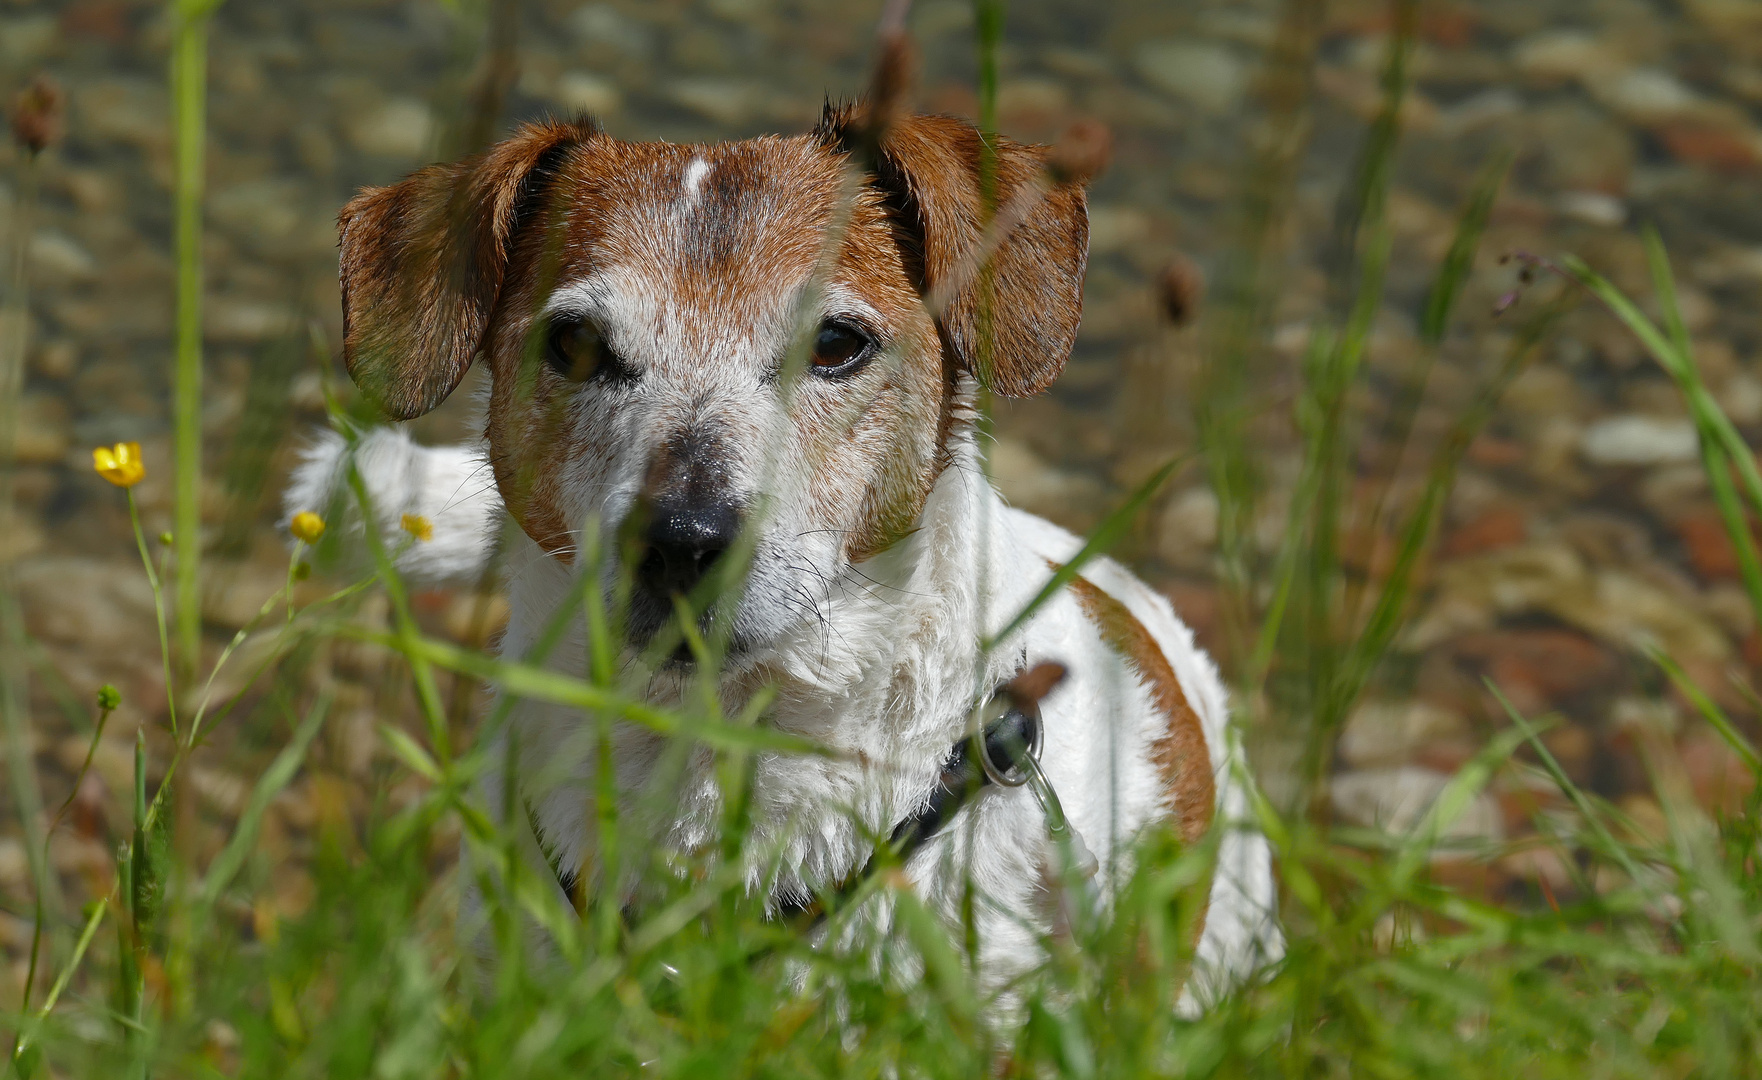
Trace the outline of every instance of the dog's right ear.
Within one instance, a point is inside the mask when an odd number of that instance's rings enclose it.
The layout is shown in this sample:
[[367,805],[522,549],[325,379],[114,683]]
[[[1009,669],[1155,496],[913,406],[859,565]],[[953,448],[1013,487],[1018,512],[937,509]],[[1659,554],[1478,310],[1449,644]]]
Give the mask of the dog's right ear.
[[[967,121],[945,116],[917,116],[894,119],[877,145],[865,145],[861,114],[849,107],[828,107],[816,134],[826,145],[872,158],[873,182],[882,193],[902,234],[902,249],[923,295],[944,294],[946,304],[937,324],[957,364],[1002,395],[1021,398],[1043,391],[1061,372],[1071,352],[1081,316],[1083,281],[1087,263],[1088,227],[1085,196],[1081,180],[1057,181],[1048,167],[1048,148],[1021,144],[1000,136],[985,137]],[[1048,177],[1045,189],[1029,200],[1026,215],[1004,235],[982,269],[975,263],[986,239],[982,173],[990,157],[995,203],[1001,209]]]
[[595,128],[584,122],[528,124],[511,138],[474,157],[455,163],[429,166],[388,187],[365,190],[346,205],[339,216],[345,366],[364,394],[393,419],[408,420],[434,409],[456,388],[478,351],[502,285],[511,239],[541,201],[550,176],[568,148],[593,136]]

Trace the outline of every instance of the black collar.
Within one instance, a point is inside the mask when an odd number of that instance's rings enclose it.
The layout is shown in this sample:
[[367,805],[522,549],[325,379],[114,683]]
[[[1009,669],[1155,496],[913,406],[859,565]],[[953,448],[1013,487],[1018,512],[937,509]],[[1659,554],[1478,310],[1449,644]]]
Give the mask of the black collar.
[[[912,813],[896,824],[885,843],[879,845],[860,871],[837,883],[820,897],[793,889],[774,898],[775,918],[815,925],[824,917],[828,902],[846,899],[883,866],[903,864],[940,833],[979,792],[993,785],[1016,787],[1028,780],[1030,758],[1037,759],[1043,736],[1038,702],[1066,673],[1061,664],[1044,663],[1023,671],[998,689],[982,709],[983,728],[954,742],[939,771],[935,784]],[[563,866],[555,853],[544,843],[537,816],[529,802],[524,803],[528,821],[556,880],[579,914],[585,906],[577,871]]]
[[983,789],[992,785],[1019,786],[1027,777],[1026,759],[1038,754],[1041,742],[1041,724],[1037,700],[1016,696],[1007,686],[992,698],[992,711],[998,713],[977,733],[954,742],[942,765],[934,786],[916,809],[894,827],[887,841],[878,847],[859,872],[836,884],[826,897],[816,897],[793,891],[776,898],[776,916],[783,919],[804,919],[813,925],[825,915],[825,901],[849,897],[883,865],[902,865],[933,838]]

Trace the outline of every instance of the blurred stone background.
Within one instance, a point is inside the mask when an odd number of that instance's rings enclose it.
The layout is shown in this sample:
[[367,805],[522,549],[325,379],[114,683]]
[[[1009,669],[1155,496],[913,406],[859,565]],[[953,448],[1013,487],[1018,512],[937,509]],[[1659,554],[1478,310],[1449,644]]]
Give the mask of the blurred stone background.
[[[1719,739],[1673,696],[1635,642],[1657,641],[1754,732],[1754,707],[1731,677],[1752,678],[1762,650],[1677,392],[1614,320],[1586,303],[1569,316],[1468,454],[1410,630],[1341,744],[1332,805],[1344,821],[1402,825],[1504,720],[1479,681],[1488,674],[1530,715],[1559,717],[1546,741],[1572,777],[1622,806],[1641,829],[1663,828],[1636,733],[1670,732],[1699,800],[1732,806],[1743,774]],[[1746,0],[1443,0],[1425,5],[1390,212],[1396,238],[1388,302],[1378,316],[1369,364],[1388,372],[1416,350],[1416,313],[1477,170],[1507,146],[1517,155],[1419,424],[1421,445],[1459,405],[1513,331],[1490,310],[1516,278],[1501,252],[1578,253],[1636,297],[1649,292],[1637,224],[1657,223],[1676,262],[1688,325],[1710,386],[1743,432],[1762,437],[1762,197],[1762,6]],[[71,894],[107,879],[113,841],[124,833],[133,731],[163,713],[157,638],[121,495],[91,472],[90,446],[140,439],[150,472],[138,490],[151,536],[170,523],[171,266],[166,12],[142,0],[0,0],[0,92],[47,72],[68,94],[67,139],[42,159],[42,206],[29,237],[29,359],[17,486],[27,519],[0,540],[0,558],[14,560],[31,635],[32,736],[47,806],[59,807],[86,748],[95,687],[115,682],[125,698],[51,856]],[[303,433],[323,423],[324,368],[339,339],[334,214],[357,187],[389,182],[454,145],[481,57],[485,14],[460,0],[227,0],[212,32],[206,310],[210,639],[217,650],[284,581],[287,553],[274,528],[275,493]],[[1160,319],[1152,282],[1173,262],[1215,271],[1254,128],[1253,84],[1279,16],[1274,3],[1039,0],[1009,4],[998,110],[1007,134],[1045,141],[1083,117],[1112,128],[1115,160],[1091,191],[1092,251],[1083,330],[1066,375],[1047,396],[1002,407],[993,465],[1011,500],[1080,531],[1192,434],[1187,395],[1199,332]],[[851,97],[866,83],[877,0],[528,0],[520,5],[516,75],[505,120],[587,110],[618,137],[693,141],[808,128],[826,97]],[[1288,416],[1298,359],[1326,288],[1318,257],[1377,95],[1388,24],[1383,3],[1339,0],[1328,13],[1270,344],[1289,383],[1268,387],[1272,496],[1259,531],[1270,550],[1296,463]],[[286,912],[304,902],[300,858],[318,829],[365,814],[390,774],[372,725],[398,708],[397,679],[369,649],[333,647],[302,676],[335,692],[338,709],[311,769],[278,800],[263,840]],[[1193,468],[1160,501],[1126,553],[1214,649],[1224,649],[1213,557],[1218,504]],[[241,711],[197,758],[189,785],[212,822],[192,827],[214,845],[289,727],[282,713]],[[962,0],[924,0],[910,18],[921,52],[920,109],[976,114],[971,7]],[[14,1000],[29,936],[28,860],[9,796],[0,822],[0,997]],[[1548,787],[1513,774],[1458,823],[1465,838],[1519,838],[1564,809]],[[1474,869],[1490,889],[1566,888],[1570,876],[1550,848],[1536,846]],[[476,598],[428,593],[417,600],[434,632],[472,636]],[[428,440],[459,438],[472,424],[466,392],[416,426]],[[14,229],[16,151],[0,147],[0,237]]]

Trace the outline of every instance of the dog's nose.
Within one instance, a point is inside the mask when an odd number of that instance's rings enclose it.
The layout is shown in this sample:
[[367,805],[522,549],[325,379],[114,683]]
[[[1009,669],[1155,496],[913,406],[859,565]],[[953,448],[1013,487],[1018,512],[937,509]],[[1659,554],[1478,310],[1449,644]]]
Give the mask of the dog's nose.
[[741,516],[737,507],[725,502],[700,506],[670,507],[657,506],[645,535],[647,551],[639,567],[639,575],[644,585],[661,596],[689,592],[723,553],[733,544],[741,523]]

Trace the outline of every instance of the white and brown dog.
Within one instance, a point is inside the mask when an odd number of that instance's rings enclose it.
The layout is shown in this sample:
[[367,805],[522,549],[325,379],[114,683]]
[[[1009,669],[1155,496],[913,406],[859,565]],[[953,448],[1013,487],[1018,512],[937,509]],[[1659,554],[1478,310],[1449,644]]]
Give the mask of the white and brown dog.
[[[774,856],[751,870],[750,887],[776,911],[852,878],[894,825],[922,810],[969,722],[978,688],[999,686],[1042,659],[1061,662],[1070,674],[1041,703],[1044,769],[1075,829],[1099,856],[1102,904],[1144,829],[1168,828],[1194,843],[1220,821],[1219,855],[1196,961],[1212,980],[1237,978],[1282,952],[1267,844],[1247,823],[1246,783],[1219,676],[1166,601],[1113,562],[1099,558],[997,648],[981,649],[1081,546],[1071,534],[1005,504],[983,475],[975,423],[980,371],[998,394],[1033,395],[1061,372],[1079,323],[1088,229],[1082,185],[1047,181],[1044,150],[999,139],[988,152],[972,125],[942,116],[900,119],[877,142],[835,108],[813,134],[698,146],[616,141],[586,123],[533,124],[480,156],[362,193],[340,215],[346,362],[360,389],[398,420],[434,409],[480,355],[491,369],[484,445],[423,449],[392,428],[368,433],[354,461],[388,529],[409,512],[431,520],[434,539],[403,552],[401,569],[424,581],[471,581],[484,570],[503,511],[519,526],[505,562],[511,616],[501,650],[526,656],[572,588],[584,524],[641,543],[621,651],[631,657],[673,618],[674,605],[747,530],[751,566],[739,592],[716,602],[728,646],[719,689],[731,714],[763,686],[776,694],[762,722],[842,752],[829,758],[760,754],[751,782],[752,848]],[[982,967],[994,987],[1034,964],[1052,915],[1044,870],[1054,857],[1041,808],[1027,790],[995,786],[972,799],[905,867],[927,904],[957,920],[964,880],[977,887]],[[523,700],[511,712],[521,785],[564,762],[572,781],[525,790],[539,845],[562,868],[593,867],[592,739],[579,712]],[[723,819],[714,754],[695,750],[668,779],[666,799],[647,799],[669,741],[631,724],[611,742],[624,822],[648,846],[689,852],[714,844]],[[325,506],[342,469],[343,441],[330,435],[309,454],[286,500],[289,511]],[[587,641],[579,622],[545,662],[575,675],[587,670]],[[1016,218],[1006,236],[985,234],[981,173]],[[675,660],[647,679],[644,693],[676,702],[690,666]]]

